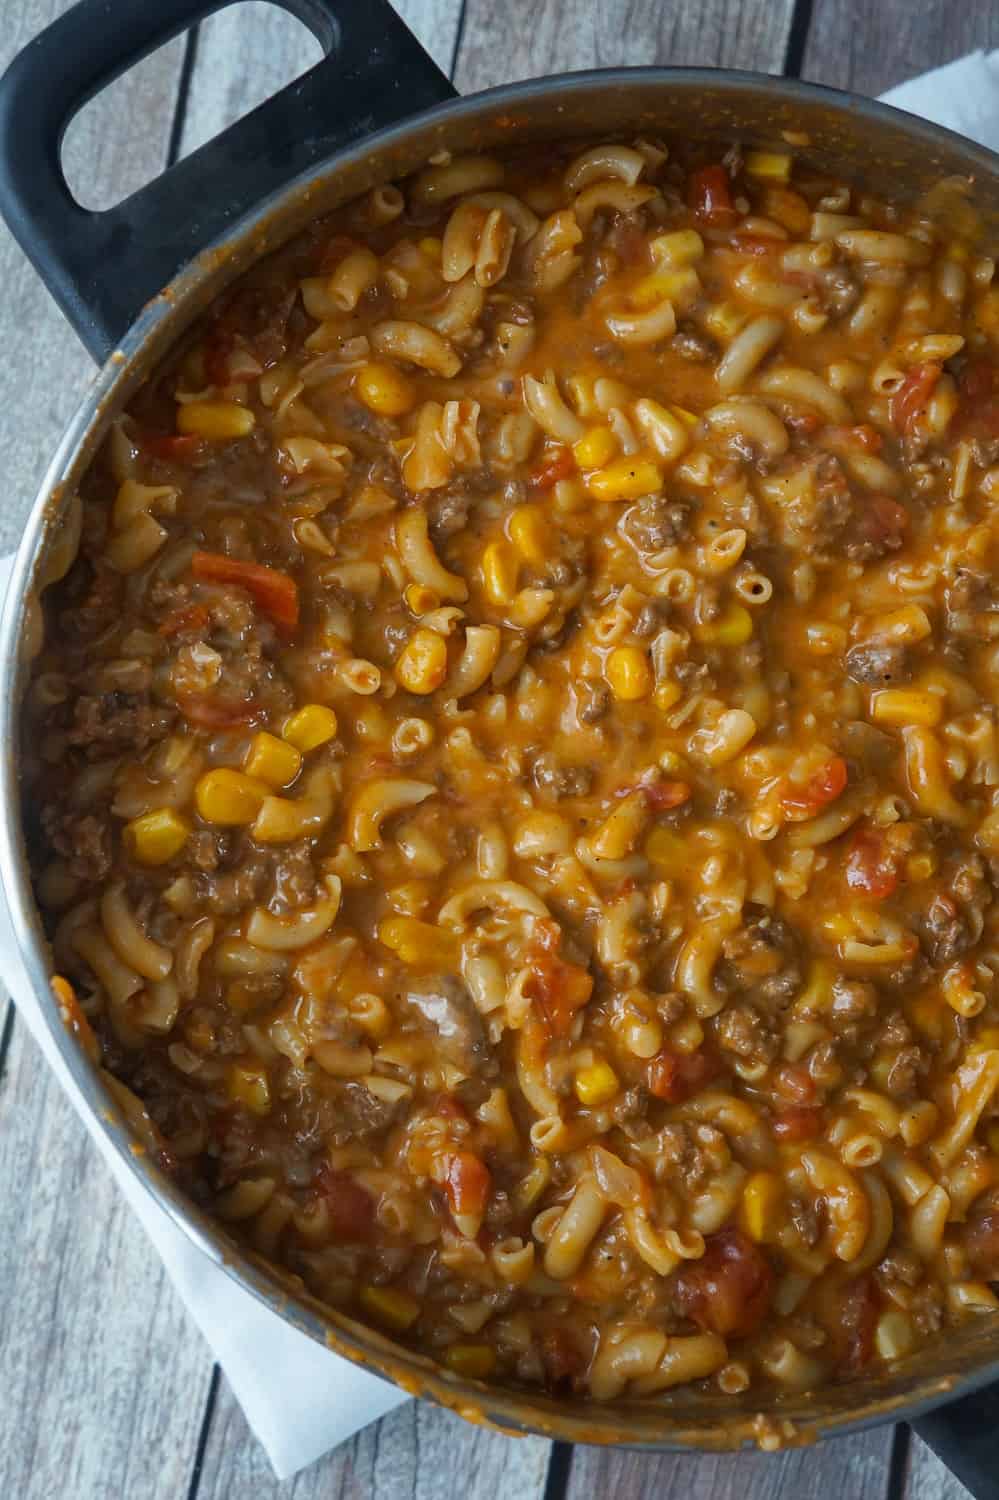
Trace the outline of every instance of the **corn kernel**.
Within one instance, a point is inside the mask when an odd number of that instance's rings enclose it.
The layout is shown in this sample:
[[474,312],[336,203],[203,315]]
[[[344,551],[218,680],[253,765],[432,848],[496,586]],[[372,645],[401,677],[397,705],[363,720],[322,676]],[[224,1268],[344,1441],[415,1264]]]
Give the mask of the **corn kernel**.
[[679,874],[690,864],[690,852],[684,840],[666,826],[656,826],[649,835],[646,841],[644,851],[647,858],[654,867],[657,875],[671,877]]
[[695,634],[701,643],[730,647],[745,644],[753,635],[753,624],[751,615],[745,607],[737,603],[732,603],[714,620],[706,622],[696,628]]
[[577,1072],[574,1079],[574,1089],[579,1100],[585,1107],[597,1107],[610,1101],[620,1091],[617,1076],[607,1062],[601,1059]]
[[640,309],[650,308],[667,300],[680,310],[688,308],[699,296],[701,289],[700,278],[691,266],[678,269],[654,272],[642,278],[631,290],[630,299],[633,306]]
[[942,1035],[947,1013],[946,1003],[938,991],[928,991],[918,996],[907,1005],[906,1014],[913,1025],[924,1035],[938,1041]]
[[663,681],[656,687],[654,695],[654,702],[661,711],[665,712],[674,707],[683,695],[683,689],[680,684],[674,681]]
[[734,303],[725,301],[711,306],[705,314],[704,319],[706,326],[711,333],[722,340],[732,339],[747,322],[749,315],[747,311]]
[[542,508],[536,504],[519,505],[510,515],[507,529],[512,542],[525,561],[535,567],[542,567],[551,555],[553,548],[553,537]]
[[244,769],[248,775],[263,781],[272,789],[279,790],[286,788],[295,780],[301,768],[302,754],[294,745],[264,731],[260,731],[253,737],[244,760]]
[[682,268],[690,265],[704,256],[705,250],[703,239],[696,231],[688,229],[675,231],[658,236],[652,241],[651,248],[653,258],[658,265],[673,268]]
[[255,417],[251,410],[234,402],[216,401],[193,401],[181,405],[177,410],[176,424],[178,432],[200,436],[210,440],[225,441],[250,434],[255,425]]
[[397,660],[394,669],[396,679],[403,688],[412,693],[427,694],[434,692],[443,682],[447,672],[447,649],[445,639],[435,631],[422,626],[413,633]]
[[741,1227],[750,1238],[760,1244],[773,1243],[781,1223],[784,1194],[781,1179],[773,1172],[759,1171],[751,1174],[744,1186],[740,1212]]
[[939,725],[943,712],[943,700],[939,694],[912,689],[885,688],[871,694],[871,717],[874,723],[896,727],[915,725],[931,728]]
[[934,874],[937,867],[937,862],[933,854],[927,852],[910,856],[906,862],[905,871],[907,880],[911,882],[920,882],[929,878]]
[[661,468],[649,459],[636,455],[620,458],[590,475],[587,480],[587,488],[595,498],[607,502],[634,500],[648,494],[655,493],[662,489],[663,477]]
[[599,425],[592,428],[573,445],[573,454],[580,469],[589,470],[602,468],[607,465],[617,452],[619,447],[617,439],[611,428],[606,425]]
[[636,701],[649,696],[653,687],[653,675],[646,653],[636,645],[615,647],[608,658],[605,669],[605,676],[615,698],[624,702]]
[[487,1344],[454,1344],[445,1351],[444,1361],[447,1367],[456,1374],[473,1379],[486,1379],[493,1371],[496,1364],[496,1352]]
[[406,1331],[416,1320],[420,1311],[420,1304],[414,1296],[397,1288],[378,1286],[368,1286],[361,1289],[359,1301],[366,1312],[379,1323],[395,1331]]
[[500,606],[511,603],[517,590],[518,574],[518,565],[514,552],[506,541],[494,541],[485,548],[482,556],[481,567],[484,590],[491,603]]
[[745,171],[750,175],[786,182],[790,179],[792,160],[791,156],[786,153],[761,150],[748,150],[745,157]]
[[382,920],[378,932],[379,942],[397,954],[403,963],[416,966],[434,966],[450,970],[457,966],[460,956],[457,940],[436,925],[409,916],[397,916]]
[[441,260],[442,250],[442,240],[434,236],[426,236],[419,241],[419,247],[422,252],[431,259],[437,261]]
[[227,1092],[230,1099],[234,1102],[242,1105],[253,1114],[261,1117],[267,1115],[272,1107],[269,1084],[266,1072],[262,1064],[251,1065],[239,1064],[230,1064],[227,1073]]
[[338,725],[335,711],[323,705],[309,704],[304,706],[286,720],[282,730],[283,738],[303,754],[317,748],[336,737]]
[[372,361],[363,365],[355,377],[354,390],[359,399],[372,411],[379,415],[394,417],[403,415],[411,410],[417,399],[413,384],[403,373],[387,362],[381,361]]
[[440,596],[432,589],[422,584],[410,583],[404,591],[404,599],[407,607],[413,615],[418,617],[431,612],[439,607],[441,602]]
[[222,825],[237,826],[253,822],[270,790],[267,784],[250,777],[243,772],[229,768],[218,768],[205,773],[199,779],[195,788],[195,802],[198,812],[205,821]]
[[138,863],[148,866],[162,865],[174,857],[185,845],[191,830],[189,822],[169,808],[159,808],[132,820],[123,828],[123,841],[128,855]]

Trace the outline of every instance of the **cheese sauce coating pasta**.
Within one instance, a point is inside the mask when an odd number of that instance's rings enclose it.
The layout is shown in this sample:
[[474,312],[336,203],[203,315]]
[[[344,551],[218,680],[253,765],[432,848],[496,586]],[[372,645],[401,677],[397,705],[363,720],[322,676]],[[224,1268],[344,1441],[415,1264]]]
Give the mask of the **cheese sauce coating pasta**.
[[803,1390],[907,1354],[953,1322],[995,1313],[999,1271],[999,590],[999,290],[975,233],[811,174],[777,151],[677,162],[658,140],[435,161],[413,179],[352,204],[256,269],[217,305],[120,419],[86,481],[45,605],[46,629],[25,706],[25,811],[61,1005],[159,1161],[195,1200],[319,1296],[467,1376],[613,1399],[702,1381],[722,1392]]

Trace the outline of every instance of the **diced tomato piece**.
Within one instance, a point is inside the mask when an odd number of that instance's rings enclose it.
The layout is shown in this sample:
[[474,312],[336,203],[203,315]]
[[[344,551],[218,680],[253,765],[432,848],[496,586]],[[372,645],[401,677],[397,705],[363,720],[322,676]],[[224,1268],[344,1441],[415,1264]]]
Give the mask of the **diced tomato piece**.
[[158,627],[158,634],[166,637],[185,634],[202,634],[207,628],[210,622],[210,613],[203,604],[186,604],[178,607],[168,613]]
[[691,788],[688,783],[681,781],[658,781],[638,784],[649,809],[658,813],[668,811],[684,804],[691,797]]
[[881,1298],[877,1282],[873,1274],[867,1273],[845,1283],[839,1295],[835,1325],[832,1331],[832,1340],[842,1367],[850,1371],[858,1371],[868,1364],[874,1354],[874,1334],[880,1310]]
[[836,800],[846,788],[849,770],[843,757],[835,756],[813,771],[801,786],[785,779],[780,797],[781,805],[786,816],[793,821],[800,821],[813,816],[823,807]]
[[575,1013],[589,1000],[593,987],[593,979],[586,969],[566,961],[560,956],[561,930],[556,922],[540,921],[535,924],[532,942],[527,952],[527,961],[531,971],[527,992],[536,1003],[549,1039],[568,1035]]
[[912,432],[926,406],[943,371],[942,365],[934,360],[910,368],[899,388],[891,398],[889,411],[892,424],[900,434],[906,435]]
[[369,1192],[347,1173],[325,1166],[318,1173],[317,1185],[328,1206],[331,1224],[336,1238],[347,1241],[367,1240],[375,1226],[375,1201]]
[[461,1101],[453,1095],[442,1093],[436,1097],[433,1110],[434,1114],[443,1118],[468,1120],[468,1113]]
[[820,1134],[823,1122],[821,1109],[816,1107],[800,1106],[792,1106],[781,1110],[773,1116],[772,1127],[773,1133],[779,1141],[792,1143],[812,1139]]
[[784,418],[785,424],[793,433],[803,436],[811,436],[823,425],[822,418],[814,412],[801,411],[796,413],[790,413]]
[[729,178],[725,168],[721,164],[706,166],[691,174],[689,183],[688,202],[694,216],[703,222],[715,227],[725,227],[731,224],[737,216],[732,198]]
[[253,724],[262,712],[255,703],[231,703],[201,695],[186,694],[178,696],[177,705],[183,716],[192,724],[207,729],[229,729],[241,724]]
[[460,1151],[448,1154],[445,1159],[443,1183],[452,1215],[479,1215],[483,1213],[487,1204],[491,1186],[491,1173],[479,1157],[470,1152]]
[[274,568],[229,557],[223,554],[198,551],[192,557],[192,572],[199,580],[235,584],[245,589],[264,613],[268,615],[280,632],[286,637],[293,635],[299,625],[299,598],[297,584],[290,576]]
[[206,441],[197,434],[155,433],[148,432],[142,435],[140,447],[149,456],[168,462],[184,464],[191,463],[205,453],[207,448]]
[[904,534],[909,524],[909,514],[903,506],[883,494],[867,497],[858,521],[857,529],[860,539],[868,541],[879,549],[896,550],[902,546]]
[[898,857],[889,848],[883,833],[869,826],[863,826],[854,835],[846,863],[846,882],[851,889],[861,891],[875,899],[882,900],[892,895],[899,885],[900,869]]
[[558,446],[549,449],[544,453],[541,465],[531,477],[531,484],[534,488],[544,490],[553,488],[559,481],[570,477],[578,470],[570,447]]
[[648,1090],[656,1097],[671,1103],[680,1103],[694,1096],[720,1071],[720,1064],[711,1054],[701,1049],[688,1053],[678,1053],[664,1047],[649,1063],[646,1078]]
[[687,1262],[674,1274],[671,1284],[673,1299],[678,1311],[704,1329],[724,1336],[744,1337],[753,1332],[766,1316],[773,1295],[774,1273],[763,1252],[745,1235],[734,1229],[728,1229],[706,1238],[704,1255],[700,1259]]

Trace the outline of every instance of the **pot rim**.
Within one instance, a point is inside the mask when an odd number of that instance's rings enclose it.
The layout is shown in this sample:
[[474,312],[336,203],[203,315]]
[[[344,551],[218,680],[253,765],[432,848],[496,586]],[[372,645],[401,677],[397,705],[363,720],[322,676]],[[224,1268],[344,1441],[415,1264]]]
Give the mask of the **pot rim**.
[[[0,807],[0,877],[12,931],[49,1034],[105,1139],[136,1179],[188,1238],[241,1287],[302,1333],[414,1395],[428,1397],[469,1419],[512,1433],[657,1451],[718,1451],[752,1443],[755,1419],[748,1408],[660,1405],[647,1408],[662,1431],[646,1436],[631,1430],[635,1408],[585,1407],[452,1376],[431,1362],[323,1305],[236,1242],[172,1183],[144,1150],[137,1150],[130,1129],[52,1003],[47,945],[35,908],[23,837],[18,767],[20,689],[26,668],[21,649],[26,600],[33,592],[36,566],[65,508],[85,449],[91,446],[144,373],[134,369],[152,343],[159,358],[188,323],[191,304],[211,279],[213,297],[251,264],[297,232],[294,226],[251,244],[265,222],[298,199],[305,203],[336,171],[403,142],[416,128],[451,127],[457,121],[486,117],[497,109],[545,99],[558,111],[559,101],[587,89],[627,88],[643,84],[737,100],[749,90],[764,90],[786,103],[824,104],[833,115],[856,113],[917,143],[959,155],[969,174],[999,180],[999,156],[956,133],[886,104],[843,90],[755,72],[694,67],[643,67],[580,71],[510,84],[452,99],[403,119],[332,155],[267,198],[184,267],[165,289],[149,302],[100,370],[70,421],[40,484],[17,549],[0,618],[0,658],[8,665],[0,693]],[[915,1376],[908,1387],[860,1405],[803,1421],[793,1443],[857,1432],[888,1421],[913,1418],[999,1379],[999,1340],[996,1355],[962,1375]],[[771,1410],[779,1420],[785,1408],[780,1404]]]

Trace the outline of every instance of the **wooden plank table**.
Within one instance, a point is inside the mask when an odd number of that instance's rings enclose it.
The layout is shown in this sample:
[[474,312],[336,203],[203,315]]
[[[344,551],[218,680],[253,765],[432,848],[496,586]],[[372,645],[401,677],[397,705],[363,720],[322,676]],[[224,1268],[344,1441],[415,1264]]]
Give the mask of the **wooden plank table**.
[[[447,1500],[580,1500],[601,1492],[632,1500],[754,1500],[768,1494],[776,1500],[959,1500],[967,1493],[903,1427],[778,1456],[650,1457],[506,1438],[474,1429],[427,1405],[409,1403],[286,1484],[278,1484],[203,1343],[12,1008],[0,1009],[0,1365],[5,1393],[0,1412],[0,1497],[9,1500],[282,1500]],[[535,0],[396,0],[410,26],[463,93],[537,74],[589,67],[658,63],[723,65],[796,75],[872,94],[975,47],[999,46],[999,8],[986,0],[879,0]],[[229,9],[145,61],[80,114],[66,140],[67,173],[82,202],[98,207],[116,201],[310,65],[319,53],[311,35],[284,13],[256,1]],[[5,491],[0,513],[0,550],[12,546],[48,455],[89,376],[86,357],[12,241],[0,238],[1,325],[11,357],[0,363],[0,406],[5,418]],[[0,67],[67,4],[67,0],[7,0]]]

